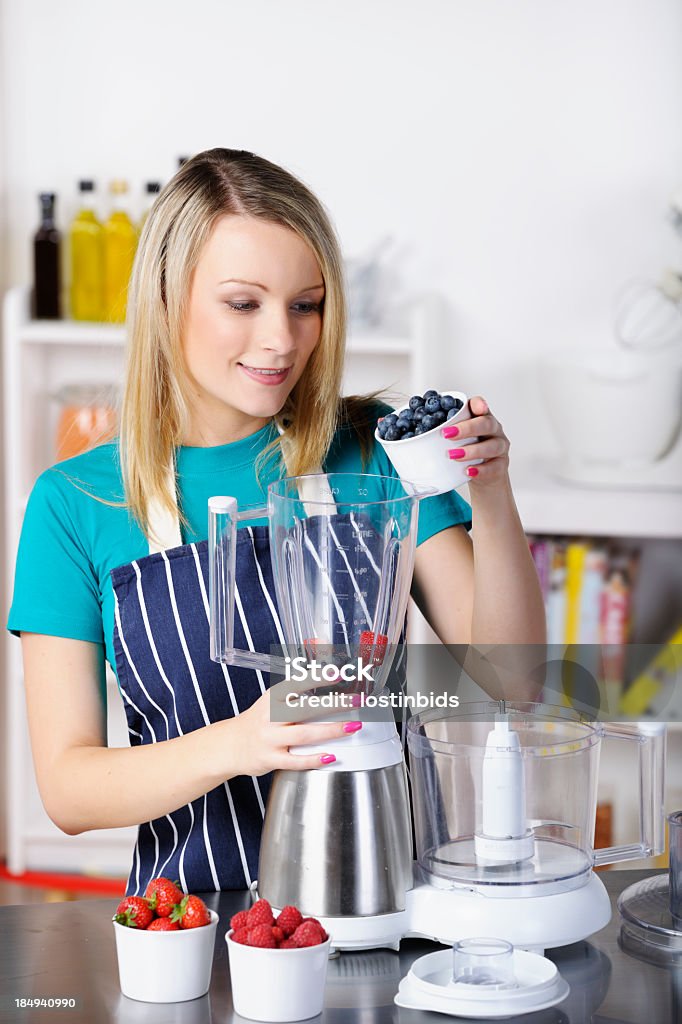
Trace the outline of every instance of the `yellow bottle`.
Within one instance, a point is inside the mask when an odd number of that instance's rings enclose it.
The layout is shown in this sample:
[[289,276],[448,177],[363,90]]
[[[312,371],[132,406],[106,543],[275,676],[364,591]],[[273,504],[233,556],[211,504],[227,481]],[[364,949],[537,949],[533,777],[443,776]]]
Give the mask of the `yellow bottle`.
[[110,322],[119,323],[125,322],[128,284],[133,264],[137,242],[137,232],[126,209],[127,181],[116,180],[111,183],[112,207],[110,215],[104,225],[104,319]]
[[104,258],[103,245],[103,228],[95,213],[94,184],[90,179],[79,181],[80,207],[69,229],[70,279],[70,312],[73,320],[98,321],[103,318]]

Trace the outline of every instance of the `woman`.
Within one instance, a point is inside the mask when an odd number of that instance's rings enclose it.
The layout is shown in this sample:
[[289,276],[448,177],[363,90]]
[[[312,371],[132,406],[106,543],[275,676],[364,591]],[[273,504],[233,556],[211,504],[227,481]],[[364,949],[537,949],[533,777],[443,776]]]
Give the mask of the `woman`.
[[[52,467],[37,480],[26,510],[8,628],[21,635],[29,722],[38,784],[48,815],[68,835],[95,828],[140,825],[128,891],[139,892],[159,873],[179,878],[186,890],[242,888],[254,880],[269,773],[276,769],[323,769],[334,755],[291,755],[289,746],[336,740],[361,724],[271,723],[265,682],[256,671],[227,669],[209,661],[205,581],[207,498],[220,492],[237,496],[241,508],[262,506],[267,484],[280,476],[324,470],[396,475],[371,434],[382,408],[372,399],[339,399],[346,323],[340,249],[327,214],[307,188],[284,170],[250,153],[215,148],[187,161],[159,196],[142,232],[129,292],[129,347],[119,440]],[[455,492],[423,501],[412,594],[444,643],[544,643],[544,613],[538,582],[509,486],[507,437],[481,397],[471,399],[472,418],[459,426],[460,437],[480,436],[466,456],[485,459],[470,471],[472,510]],[[276,641],[275,610],[265,575],[269,554],[265,527],[247,524],[241,533],[238,558],[239,620],[246,641],[259,651]],[[103,693],[105,658],[116,672],[130,728],[131,747],[107,749]],[[470,510],[475,524],[475,544],[469,539]]]

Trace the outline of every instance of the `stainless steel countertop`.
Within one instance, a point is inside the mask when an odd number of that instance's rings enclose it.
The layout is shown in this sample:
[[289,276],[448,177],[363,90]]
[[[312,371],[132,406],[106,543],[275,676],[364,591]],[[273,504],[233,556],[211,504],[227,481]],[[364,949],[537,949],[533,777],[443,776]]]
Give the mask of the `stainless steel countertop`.
[[[210,992],[199,1000],[174,1004],[148,1004],[129,1000],[120,993],[111,916],[118,901],[110,899],[0,907],[0,1022],[95,1024],[112,1021],[140,1024],[212,1024],[244,1020],[232,1011],[225,938],[231,914],[250,905],[246,891],[207,895],[206,902],[220,914]],[[609,925],[586,941],[550,953],[572,988],[568,999],[553,1009],[512,1019],[530,1024],[619,1024],[680,1024],[682,1020],[682,968],[668,969],[649,965],[627,955],[618,947],[619,919],[614,900],[626,886],[652,872],[612,870],[600,873],[612,899],[613,915]],[[400,1008],[392,1002],[400,981],[415,958],[438,947],[427,941],[405,940],[399,953],[386,950],[346,953],[330,960],[324,1013],[314,1020],[337,1024],[428,1024],[446,1020],[446,1016]],[[76,1009],[20,1009],[13,1002],[20,997],[75,997]]]

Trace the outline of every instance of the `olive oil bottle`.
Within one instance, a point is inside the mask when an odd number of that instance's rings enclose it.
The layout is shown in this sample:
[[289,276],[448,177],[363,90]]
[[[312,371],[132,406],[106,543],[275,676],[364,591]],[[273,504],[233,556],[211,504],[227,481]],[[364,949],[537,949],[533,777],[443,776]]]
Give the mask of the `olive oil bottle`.
[[61,285],[60,264],[61,234],[55,224],[55,193],[40,193],[41,223],[33,239],[33,270],[34,274],[33,310],[35,318],[61,318]]
[[115,180],[109,185],[112,198],[111,212],[104,226],[104,319],[110,322],[119,323],[125,322],[128,284],[133,264],[137,242],[137,232],[127,210],[128,183],[122,180]]
[[97,217],[96,210],[94,181],[82,179],[79,183],[80,205],[69,229],[70,281],[70,311],[73,319],[87,321],[101,321],[104,317],[104,237],[103,226]]

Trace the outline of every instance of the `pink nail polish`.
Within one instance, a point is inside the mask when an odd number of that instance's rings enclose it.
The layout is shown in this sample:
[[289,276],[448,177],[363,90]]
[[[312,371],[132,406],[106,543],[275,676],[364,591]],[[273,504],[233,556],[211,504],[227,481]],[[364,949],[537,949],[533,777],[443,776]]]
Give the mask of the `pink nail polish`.
[[460,448],[455,449],[448,450],[448,455],[450,459],[457,459],[461,458],[466,454],[464,449]]
[[444,438],[449,439],[456,437],[459,433],[459,428],[453,425],[442,428],[441,434]]
[[331,754],[328,754],[320,756],[320,762],[324,764],[329,764],[333,763],[336,759],[335,755]]
[[354,721],[346,723],[343,727],[345,733],[354,733],[362,728],[362,722],[358,721]]
[[479,472],[478,468],[477,468],[473,466],[469,466],[466,471],[468,476],[471,477],[475,477],[477,476]]

